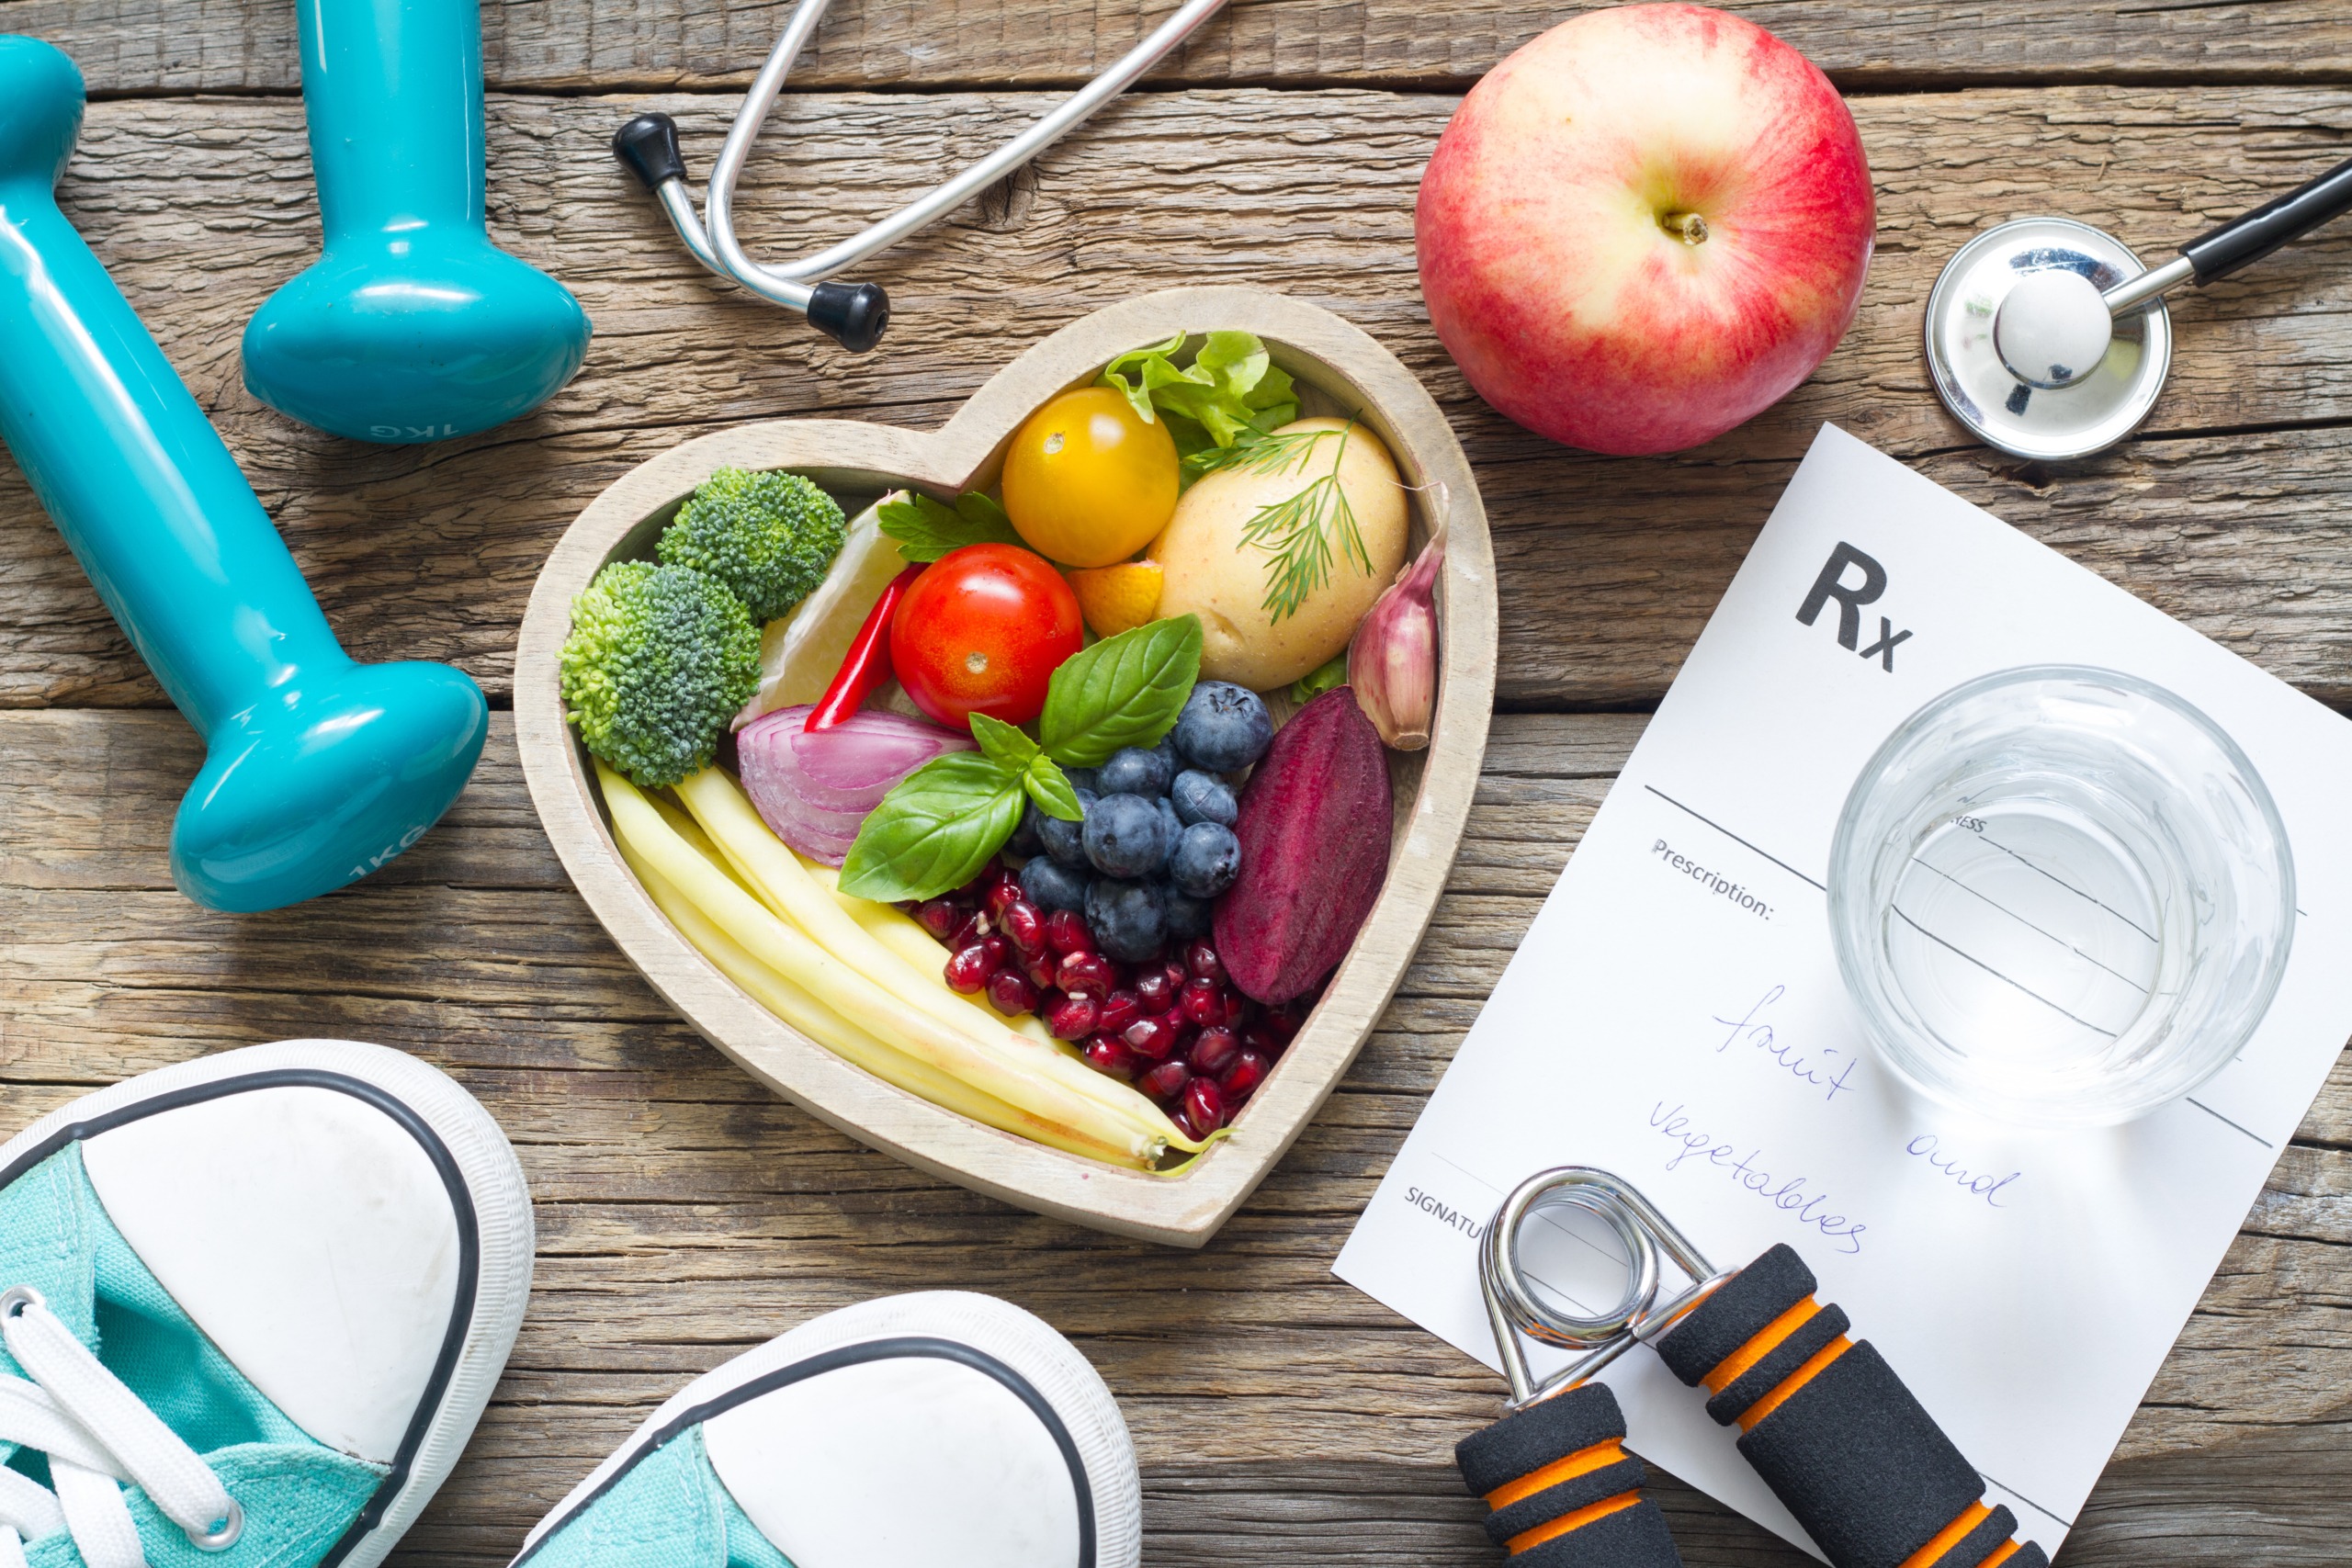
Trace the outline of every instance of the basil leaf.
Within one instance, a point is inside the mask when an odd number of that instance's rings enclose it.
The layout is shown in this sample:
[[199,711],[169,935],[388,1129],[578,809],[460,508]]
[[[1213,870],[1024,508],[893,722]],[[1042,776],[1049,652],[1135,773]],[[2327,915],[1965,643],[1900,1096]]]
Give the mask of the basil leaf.
[[903,491],[877,504],[876,514],[878,528],[897,543],[901,558],[909,563],[931,562],[959,547],[977,543],[1023,543],[1000,506],[985,495],[971,491],[959,498],[954,508],[918,492]]
[[1065,660],[1050,676],[1048,697],[1039,723],[1041,748],[1064,766],[1097,767],[1124,746],[1150,747],[1172,728],[1198,677],[1203,638],[1199,618],[1189,614],[1129,630],[1099,642]]
[[1084,813],[1073,788],[1060,767],[1040,750],[1030,761],[1023,773],[1023,784],[1029,797],[1044,814],[1067,821],[1081,821]]
[[894,786],[861,826],[842,868],[839,887],[852,896],[888,902],[930,898],[957,888],[979,873],[1019,825],[1024,800],[1022,772],[978,752],[957,752],[933,759]]
[[1019,728],[984,714],[974,713],[969,716],[969,725],[972,735],[985,755],[1016,772],[1027,767],[1039,753],[1038,745]]

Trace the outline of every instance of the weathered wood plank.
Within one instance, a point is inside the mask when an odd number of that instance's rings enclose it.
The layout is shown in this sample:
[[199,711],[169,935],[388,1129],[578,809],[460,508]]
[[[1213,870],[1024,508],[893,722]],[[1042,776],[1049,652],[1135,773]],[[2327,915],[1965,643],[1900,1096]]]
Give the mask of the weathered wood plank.
[[[2342,78],[2352,70],[2352,26],[2328,0],[2154,6],[2125,0],[1995,0],[1962,10],[1906,0],[1833,6],[1797,0],[1728,0],[1725,6],[1787,38],[1849,88],[2003,80]],[[1196,85],[1296,81],[1463,88],[1503,54],[1581,6],[1488,0],[1430,6],[1402,0],[1238,0],[1161,68],[1159,81]],[[839,0],[795,74],[817,88],[1074,84],[1119,57],[1173,7],[1170,0],[1060,0],[1017,5],[999,0]],[[791,12],[788,0],[724,0],[683,7],[639,0],[492,0],[483,6],[485,75],[493,89],[512,91],[650,90],[747,85]],[[300,85],[293,6],[264,0],[15,0],[7,25],[67,48],[100,95],[295,90]]]
[[[503,714],[478,779],[444,826],[375,881],[288,912],[236,919],[200,912],[168,891],[162,850],[171,811],[198,750],[176,717],[159,712],[50,711],[0,715],[0,1103],[14,1126],[96,1084],[212,1049],[298,1033],[349,1034],[416,1051],[479,1093],[518,1144],[537,1202],[542,1253],[531,1314],[491,1418],[403,1561],[503,1560],[530,1523],[684,1377],[811,1314],[878,1292],[944,1284],[1003,1293],[1063,1326],[1103,1369],[1133,1424],[1148,1480],[1153,1562],[1487,1564],[1492,1555],[1445,1461],[1455,1438],[1496,1412],[1495,1379],[1329,1275],[1337,1249],[1640,730],[1638,716],[1501,715],[1465,849],[1421,955],[1355,1070],[1275,1174],[1210,1247],[1192,1255],[1086,1233],[943,1185],[862,1148],[761,1091],[673,1018],[596,930],[534,827]],[[2149,1395],[2066,1558],[2068,1565],[2213,1562],[2234,1533],[2273,1563],[2338,1562],[2352,1315],[2341,1281],[2352,1234],[2352,1066],[2322,1094]],[[1661,1489],[1693,1565],[1795,1564],[1799,1560],[1704,1499],[1669,1483]]]
[[[1501,565],[1504,706],[1643,706],[1656,702],[1820,421],[1835,419],[2331,703],[2352,703],[2352,510],[2342,505],[2352,429],[2352,230],[2328,231],[2180,305],[2177,381],[2143,440],[2072,469],[2021,466],[1966,444],[1928,395],[1917,357],[1918,310],[1938,263],[1978,221],[2033,209],[2079,212],[2154,248],[2335,161],[2352,130],[2352,91],[2064,89],[1860,99],[1882,199],[1881,253],[1859,326],[1815,379],[1753,424],[1683,458],[1633,462],[1571,454],[1516,430],[1472,396],[1430,334],[1413,280],[1412,189],[1450,99],[1354,91],[1151,93],[1115,107],[1096,134],[1050,152],[1023,197],[974,209],[875,265],[900,304],[889,345],[868,357],[843,356],[795,320],[699,275],[603,148],[621,100],[493,99],[492,207],[499,237],[562,275],[587,303],[599,330],[584,374],[539,415],[479,437],[424,447],[370,448],[314,434],[258,406],[242,388],[235,344],[248,313],[311,256],[317,234],[298,107],[283,100],[98,104],[63,187],[66,202],[227,434],[356,654],[454,659],[502,693],[522,603],[550,541],[590,496],[634,463],[686,435],[752,418],[818,413],[930,425],[1021,348],[1089,307],[1175,281],[1251,280],[1317,299],[1367,327],[1423,375],[1464,437],[1485,489]],[[846,96],[797,99],[747,197],[747,234],[829,234],[934,177],[967,147],[1035,110],[1035,95]],[[161,699],[9,466],[0,465],[0,705],[153,704]],[[672,96],[698,162],[715,150],[724,103]]]

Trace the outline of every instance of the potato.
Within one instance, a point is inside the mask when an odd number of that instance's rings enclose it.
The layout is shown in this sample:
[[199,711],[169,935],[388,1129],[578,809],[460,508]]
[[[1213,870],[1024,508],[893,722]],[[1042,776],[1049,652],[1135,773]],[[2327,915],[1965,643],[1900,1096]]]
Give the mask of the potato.
[[[1204,628],[1203,676],[1263,691],[1285,684],[1314,671],[1346,649],[1356,626],[1404,564],[1408,518],[1405,491],[1389,453],[1366,428],[1345,420],[1320,418],[1297,421],[1274,433],[1329,432],[1278,472],[1254,473],[1242,467],[1208,474],[1187,490],[1151,553],[1165,572],[1159,615],[1198,615]],[[1351,557],[1328,485],[1317,509],[1329,549],[1329,570],[1294,612],[1277,620],[1266,606],[1281,546],[1276,539],[1250,540],[1249,525],[1261,512],[1292,498],[1337,469],[1337,486],[1352,510],[1371,570]]]

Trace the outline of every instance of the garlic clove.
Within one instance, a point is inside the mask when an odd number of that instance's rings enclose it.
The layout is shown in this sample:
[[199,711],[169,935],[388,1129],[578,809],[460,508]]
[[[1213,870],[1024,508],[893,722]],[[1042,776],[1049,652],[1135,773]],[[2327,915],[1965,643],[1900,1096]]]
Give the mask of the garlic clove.
[[1442,524],[1418,556],[1373,605],[1355,633],[1348,653],[1348,681],[1359,705],[1388,747],[1402,750],[1421,750],[1429,745],[1437,682],[1438,634],[1433,595],[1444,557],[1445,529]]

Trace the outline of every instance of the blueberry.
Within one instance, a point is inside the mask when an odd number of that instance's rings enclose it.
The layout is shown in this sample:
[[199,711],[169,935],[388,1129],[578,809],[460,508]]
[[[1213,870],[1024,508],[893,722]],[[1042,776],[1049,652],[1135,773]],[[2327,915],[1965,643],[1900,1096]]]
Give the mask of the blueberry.
[[1164,863],[1170,846],[1164,823],[1154,802],[1134,795],[1112,794],[1103,795],[1088,809],[1081,837],[1086,857],[1101,874],[1115,877],[1141,877],[1158,872]]
[[1211,931],[1212,910],[1208,900],[1193,897],[1171,888],[1166,892],[1163,900],[1164,919],[1169,936],[1173,940],[1188,941],[1207,936]]
[[[1038,835],[1045,852],[1057,862],[1068,867],[1083,867],[1087,859],[1082,841],[1082,824],[1044,816],[1038,812]],[[1090,790],[1078,788],[1076,794],[1082,810],[1091,809],[1098,797]],[[1033,802],[1030,811],[1036,811]]]
[[1212,773],[1232,773],[1251,764],[1263,755],[1271,742],[1274,728],[1262,701],[1249,689],[1225,682],[1204,681],[1196,684],[1187,700],[1172,735],[1177,749],[1193,766]]
[[1025,895],[1031,902],[1048,911],[1057,909],[1082,910],[1091,883],[1085,872],[1068,867],[1047,855],[1033,856],[1023,867],[1019,877]]
[[1102,794],[1125,794],[1153,798],[1166,793],[1173,771],[1170,760],[1155,750],[1131,747],[1119,750],[1098,771],[1099,787]]
[[1238,818],[1238,804],[1230,787],[1212,773],[1189,769],[1175,775],[1169,793],[1179,819],[1187,826],[1205,821],[1230,827]]
[[1156,808],[1161,819],[1163,835],[1171,855],[1185,826],[1170,800],[1163,795],[1155,801]]
[[1203,822],[1185,829],[1169,862],[1169,875],[1178,891],[1196,898],[1212,898],[1230,886],[1240,869],[1240,846],[1231,829],[1218,823]]
[[1065,768],[1062,773],[1074,790],[1088,794],[1102,794],[1098,782],[1098,770],[1091,768]]
[[1167,931],[1163,888],[1153,883],[1106,878],[1096,881],[1087,892],[1085,913],[1087,923],[1104,955],[1131,964],[1149,958],[1162,947]]
[[1039,826],[1043,814],[1032,800],[1026,805],[1022,820],[1006,846],[1015,855],[1035,856],[1044,852]]

